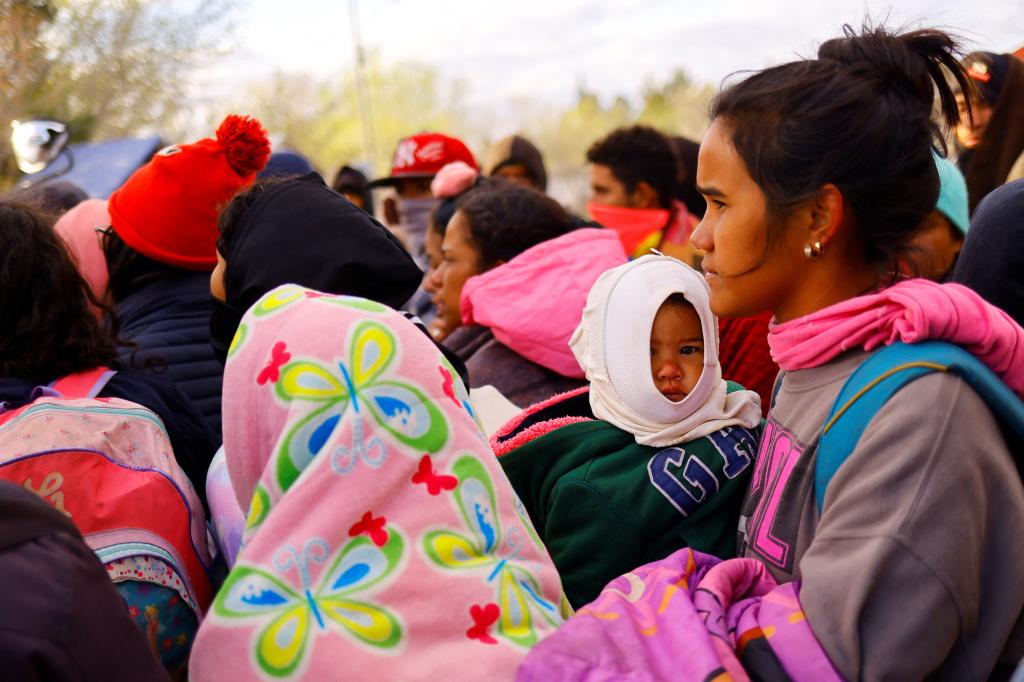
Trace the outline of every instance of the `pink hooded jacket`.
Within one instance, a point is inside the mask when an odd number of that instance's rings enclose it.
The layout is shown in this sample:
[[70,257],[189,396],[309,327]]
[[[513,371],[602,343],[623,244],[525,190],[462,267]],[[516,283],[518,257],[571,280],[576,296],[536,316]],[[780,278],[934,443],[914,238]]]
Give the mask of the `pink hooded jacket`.
[[581,319],[588,293],[601,273],[628,261],[621,242],[615,231],[595,228],[583,228],[536,245],[502,265],[470,279],[465,284],[460,298],[463,323],[487,326],[498,341],[530,361],[567,377],[581,379],[585,376],[568,345],[569,339]]

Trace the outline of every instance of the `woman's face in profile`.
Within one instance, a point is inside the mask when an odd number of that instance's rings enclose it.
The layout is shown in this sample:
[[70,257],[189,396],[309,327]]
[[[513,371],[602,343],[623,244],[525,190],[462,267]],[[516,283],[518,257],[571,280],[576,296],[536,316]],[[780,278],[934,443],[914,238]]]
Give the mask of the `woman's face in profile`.
[[462,325],[460,299],[463,287],[469,278],[480,273],[479,262],[479,252],[472,241],[469,219],[462,211],[457,211],[449,223],[441,245],[442,262],[435,275],[435,281],[439,279],[440,285],[432,299],[436,308],[438,318],[443,320],[445,327],[450,331]]

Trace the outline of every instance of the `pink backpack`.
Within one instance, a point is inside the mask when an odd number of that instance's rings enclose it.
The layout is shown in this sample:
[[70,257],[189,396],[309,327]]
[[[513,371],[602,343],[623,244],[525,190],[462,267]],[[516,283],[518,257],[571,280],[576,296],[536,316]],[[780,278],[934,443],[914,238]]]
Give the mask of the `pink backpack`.
[[71,518],[109,573],[127,600],[128,582],[177,591],[199,620],[212,599],[213,591],[206,569],[212,562],[202,506],[194,488],[177,463],[163,423],[151,410],[121,399],[96,397],[115,372],[101,368],[70,376],[34,390],[32,402],[14,411],[0,402],[0,477],[33,491]]

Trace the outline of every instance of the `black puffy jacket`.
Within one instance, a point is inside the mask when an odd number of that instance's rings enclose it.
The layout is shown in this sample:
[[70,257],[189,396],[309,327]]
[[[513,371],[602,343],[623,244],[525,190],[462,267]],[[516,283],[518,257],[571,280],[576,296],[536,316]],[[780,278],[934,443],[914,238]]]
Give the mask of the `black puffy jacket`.
[[129,367],[163,374],[185,394],[200,412],[218,440],[221,436],[221,399],[223,367],[215,358],[210,342],[209,326],[211,302],[208,273],[181,271],[166,276],[133,292],[118,303],[115,309],[121,324],[119,337],[136,345],[121,349],[121,360]]

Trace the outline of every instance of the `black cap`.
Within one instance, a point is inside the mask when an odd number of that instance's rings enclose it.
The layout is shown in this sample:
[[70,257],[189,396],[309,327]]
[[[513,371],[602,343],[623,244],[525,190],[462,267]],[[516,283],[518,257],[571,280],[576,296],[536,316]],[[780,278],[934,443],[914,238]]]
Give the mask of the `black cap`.
[[1011,57],[1007,54],[998,54],[986,52],[975,52],[968,55],[964,61],[968,76],[973,80],[984,102],[990,106],[994,106],[1007,75]]

